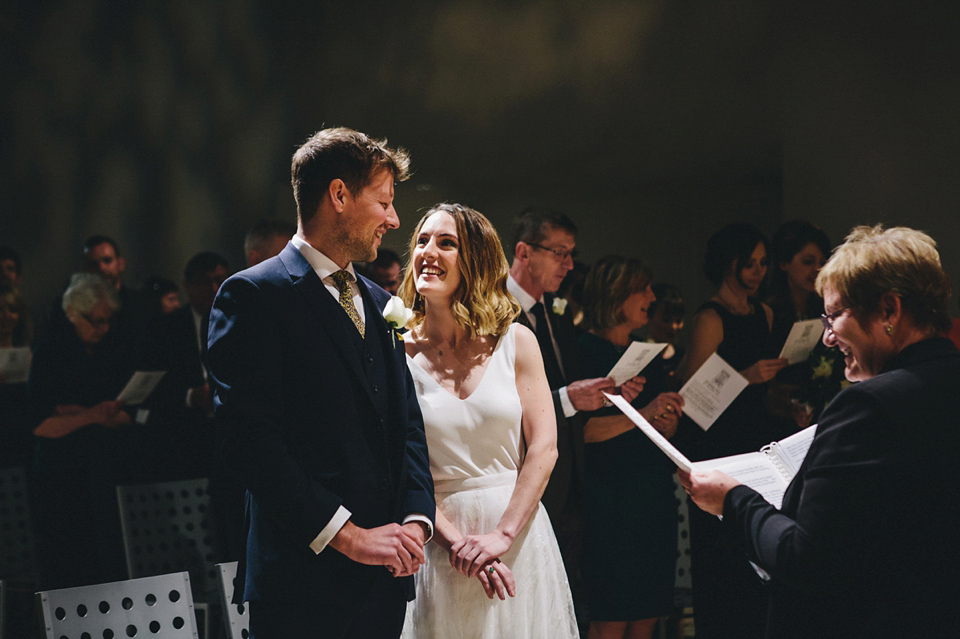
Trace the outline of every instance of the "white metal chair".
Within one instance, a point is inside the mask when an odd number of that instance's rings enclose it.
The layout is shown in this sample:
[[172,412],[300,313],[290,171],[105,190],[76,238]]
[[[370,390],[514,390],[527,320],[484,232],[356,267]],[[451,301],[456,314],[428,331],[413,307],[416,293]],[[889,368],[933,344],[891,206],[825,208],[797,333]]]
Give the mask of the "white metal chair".
[[217,571],[214,561],[214,548],[209,506],[208,479],[200,479],[117,487],[118,501],[129,577],[134,578],[166,573],[179,570],[188,570],[193,581],[195,599],[206,602],[206,593],[213,593],[217,587]]
[[198,635],[189,574],[181,572],[137,579],[41,592],[37,593],[42,612],[45,635],[48,639],[119,639],[123,637],[161,637],[165,639],[197,639]]
[[218,564],[221,589],[221,597],[224,614],[224,621],[228,639],[249,639],[249,617],[245,603],[231,604],[235,587],[242,588],[242,584],[235,584],[237,569],[237,562]]

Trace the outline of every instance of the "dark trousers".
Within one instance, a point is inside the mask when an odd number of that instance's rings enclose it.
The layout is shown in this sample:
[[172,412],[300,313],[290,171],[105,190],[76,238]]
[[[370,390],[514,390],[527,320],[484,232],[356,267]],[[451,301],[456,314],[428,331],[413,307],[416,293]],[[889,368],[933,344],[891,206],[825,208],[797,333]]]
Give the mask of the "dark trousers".
[[[272,601],[252,601],[248,603],[250,618],[250,639],[396,639],[401,634],[407,602],[397,595],[398,591],[388,579],[379,579],[359,607],[348,610],[332,610],[320,602],[316,605],[295,605]],[[344,619],[342,615],[351,615],[351,619]]]

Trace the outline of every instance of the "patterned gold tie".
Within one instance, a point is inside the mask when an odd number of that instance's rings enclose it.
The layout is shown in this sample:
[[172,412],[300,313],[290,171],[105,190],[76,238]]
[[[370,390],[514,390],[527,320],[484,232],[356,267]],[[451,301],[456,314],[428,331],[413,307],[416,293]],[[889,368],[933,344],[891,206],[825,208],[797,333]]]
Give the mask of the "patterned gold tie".
[[349,283],[349,273],[344,269],[334,272],[331,276],[339,290],[339,302],[355,325],[362,338],[365,334],[365,326],[354,304],[352,292]]

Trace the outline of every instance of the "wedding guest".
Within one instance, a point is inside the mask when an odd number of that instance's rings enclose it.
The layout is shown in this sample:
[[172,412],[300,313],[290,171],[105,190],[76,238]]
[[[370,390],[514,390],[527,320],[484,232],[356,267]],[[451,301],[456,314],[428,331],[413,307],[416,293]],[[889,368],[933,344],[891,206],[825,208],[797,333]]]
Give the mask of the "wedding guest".
[[844,353],[846,377],[853,382],[826,407],[801,469],[788,487],[779,511],[752,490],[720,472],[678,474],[695,503],[713,516],[722,515],[721,528],[749,558],[770,575],[770,612],[765,635],[772,639],[836,637],[951,637],[960,629],[960,547],[956,542],[956,523],[960,517],[960,480],[952,464],[960,452],[954,395],[960,383],[960,354],[950,341],[940,336],[951,325],[946,306],[952,289],[931,237],[910,228],[855,227],[820,272],[816,286],[824,301],[824,343]]
[[269,218],[260,221],[247,232],[244,242],[244,250],[247,267],[255,265],[280,253],[297,230],[296,225],[284,220]]
[[[699,308],[694,316],[689,350],[678,371],[679,381],[686,382],[714,352],[747,379],[749,385],[705,432],[687,418],[683,420],[678,438],[688,457],[695,461],[755,451],[784,434],[772,427],[765,406],[768,383],[787,361],[776,358],[777,346],[773,344],[771,332],[773,315],[771,309],[755,298],[767,272],[768,261],[767,240],[759,230],[747,223],[731,223],[708,238],[704,261],[704,272],[708,280],[718,288],[717,294]],[[699,638],[728,637],[732,639],[750,639],[762,635],[765,599],[760,579],[738,551],[723,542],[719,520],[691,508],[690,524],[692,577],[695,621]]]
[[[0,468],[16,466],[26,467],[32,455],[32,437],[25,379],[19,381],[9,378],[0,370]],[[31,334],[26,304],[18,290],[9,284],[0,284],[0,350],[29,347]]]
[[[562,297],[555,295],[564,280],[575,267],[577,228],[571,219],[561,212],[542,208],[527,208],[514,220],[513,239],[514,256],[507,281],[508,290],[521,305],[522,312],[517,315],[517,321],[532,329],[536,335],[554,405],[558,459],[542,499],[558,540],[580,618],[586,619],[586,612],[581,605],[579,558],[583,527],[583,415],[577,413],[601,408],[605,399],[601,391],[614,391],[613,380],[605,377],[583,380],[578,368],[577,330],[573,323],[573,314]],[[634,395],[642,388],[642,380],[635,379],[625,383]]]
[[378,285],[385,290],[395,296],[400,285],[402,275],[399,255],[395,252],[389,249],[381,248],[378,252],[376,259],[369,263],[367,268],[370,278]]
[[670,387],[679,387],[673,380],[677,369],[686,351],[679,343],[680,333],[684,326],[686,307],[679,289],[669,283],[657,283],[652,286],[652,290],[656,298],[649,308],[649,322],[647,326],[647,340],[656,343],[667,343],[666,347],[660,356],[666,373],[671,380]]
[[[651,637],[656,620],[672,613],[677,549],[677,508],[670,460],[618,408],[607,408],[588,413],[584,429],[585,479],[585,526],[583,572],[590,619],[589,639],[639,639]],[[648,323],[649,309],[654,300],[649,269],[639,260],[610,255],[592,265],[583,286],[584,322],[589,330],[579,338],[581,374],[596,376],[605,375],[613,368],[632,341],[630,334]],[[668,438],[674,435],[684,401],[677,393],[667,391],[667,374],[662,360],[656,358],[642,373],[646,381],[642,391],[631,402],[653,426]]]
[[552,400],[536,338],[530,329],[512,322],[520,309],[506,288],[507,264],[496,230],[482,214],[458,204],[439,204],[426,213],[414,231],[401,296],[412,309],[411,331],[404,337],[409,366],[423,414],[437,501],[435,537],[426,548],[426,563],[416,577],[418,595],[409,609],[403,635],[409,639],[453,637],[483,639],[551,637],[572,639],[579,636],[570,591],[556,539],[540,499],[557,457]]
[[[770,294],[766,301],[773,311],[773,339],[775,345],[782,346],[795,322],[818,317],[823,311],[823,301],[815,291],[815,280],[831,249],[829,239],[822,229],[806,221],[794,220],[782,225],[773,236],[771,257],[774,267],[771,271]],[[768,407],[772,413],[794,420],[798,428],[804,428],[814,422],[825,405],[840,388],[842,363],[838,358],[837,351],[821,345],[815,349],[808,360],[783,368],[770,383],[770,400]],[[831,368],[830,375],[822,375],[824,366]]]
[[22,262],[19,254],[12,248],[8,246],[0,246],[0,284],[7,284],[13,287],[17,287],[20,281],[22,273]]
[[133,372],[128,349],[111,335],[113,318],[120,305],[116,287],[94,274],[75,273],[63,297],[62,307],[69,323],[37,347],[27,388],[35,425],[36,453],[33,479],[35,516],[39,543],[38,559],[42,589],[60,588],[125,579],[126,572],[114,486],[126,480],[130,469],[130,417],[116,398]]
[[149,320],[154,320],[159,316],[171,313],[181,308],[182,304],[179,293],[179,288],[174,281],[161,277],[156,276],[146,279],[143,289]]

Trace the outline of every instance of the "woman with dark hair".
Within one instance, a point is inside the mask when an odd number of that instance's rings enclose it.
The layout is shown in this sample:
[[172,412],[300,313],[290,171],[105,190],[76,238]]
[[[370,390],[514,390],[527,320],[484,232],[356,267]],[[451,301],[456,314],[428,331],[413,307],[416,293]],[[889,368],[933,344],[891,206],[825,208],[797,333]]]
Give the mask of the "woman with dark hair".
[[[766,301],[773,311],[773,339],[775,345],[782,346],[795,322],[819,317],[823,310],[823,301],[815,290],[816,278],[830,253],[831,245],[825,232],[817,226],[803,220],[793,220],[783,224],[773,236],[770,295]],[[808,427],[815,420],[827,402],[841,389],[842,372],[835,351],[820,344],[807,360],[784,368],[771,383],[771,399],[769,403],[771,412],[783,418],[793,420],[798,428]]]
[[161,277],[156,276],[147,279],[142,289],[147,317],[152,318],[171,313],[179,309],[182,305],[179,295],[179,288],[174,281]]
[[823,301],[815,291],[815,279],[830,253],[831,246],[828,237],[822,229],[806,221],[794,220],[782,225],[773,236],[771,259],[774,265],[770,280],[770,295],[766,301],[773,311],[773,335],[775,343],[783,344],[794,322],[817,317],[823,312]]
[[933,239],[917,230],[876,227],[856,227],[824,266],[815,284],[825,303],[823,342],[844,354],[845,376],[854,384],[839,393],[825,409],[800,470],[787,489],[779,511],[751,489],[720,472],[677,473],[694,502],[711,516],[722,515],[722,531],[748,557],[770,575],[770,614],[765,635],[772,639],[839,637],[956,637],[960,622],[960,547],[956,542],[956,523],[960,518],[960,480],[953,465],[960,453],[960,441],[954,396],[960,384],[960,352],[943,334],[951,324],[946,305],[952,290]]
[[571,594],[556,539],[540,500],[557,458],[555,420],[552,400],[535,334],[513,320],[521,308],[505,287],[508,267],[496,230],[482,214],[458,204],[439,204],[425,214],[412,235],[409,261],[399,293],[412,312],[404,342],[424,421],[437,504],[435,535],[425,548],[426,562],[416,575],[417,597],[408,607],[403,637],[417,638],[535,639],[541,637],[573,639],[578,635]]
[[[672,610],[677,546],[677,508],[672,476],[673,466],[657,447],[620,411],[613,407],[587,413],[584,427],[585,523],[583,574],[591,621],[589,639],[638,639],[650,637],[657,618],[669,615]],[[580,372],[588,378],[605,377],[631,343],[630,333],[647,324],[650,305],[654,302],[649,269],[639,260],[610,255],[596,262],[585,277],[583,290],[584,322],[589,331],[580,337]],[[642,372],[646,380],[643,391],[631,401],[643,416],[667,438],[674,434],[684,401],[677,393],[667,391],[667,375],[659,357]]]
[[[688,457],[695,461],[755,451],[783,435],[780,428],[774,427],[765,407],[768,383],[787,361],[776,357],[777,349],[771,334],[773,315],[771,308],[755,299],[768,271],[768,241],[757,228],[747,223],[731,223],[708,239],[704,263],[705,276],[718,288],[717,294],[697,310],[692,322],[693,328],[689,351],[678,372],[679,381],[686,382],[714,351],[748,380],[749,385],[705,432],[689,420],[683,421],[679,438]],[[691,562],[695,616],[698,637],[748,639],[762,634],[765,601],[760,580],[739,552],[723,543],[717,520],[693,508],[691,512]]]

